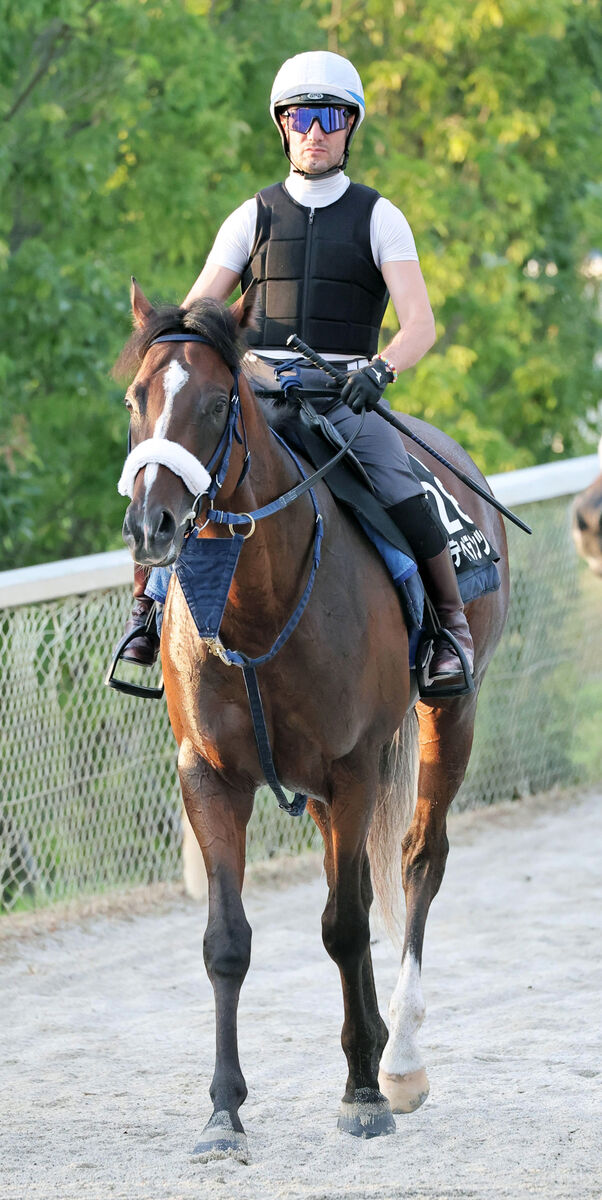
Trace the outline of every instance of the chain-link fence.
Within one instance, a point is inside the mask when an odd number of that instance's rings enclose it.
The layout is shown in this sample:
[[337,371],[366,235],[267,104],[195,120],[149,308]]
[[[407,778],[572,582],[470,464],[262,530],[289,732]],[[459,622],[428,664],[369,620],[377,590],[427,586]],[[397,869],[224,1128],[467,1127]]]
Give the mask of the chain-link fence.
[[[103,687],[103,674],[129,605],[129,588],[114,588],[0,611],[0,698],[2,737],[0,752],[0,908],[9,911],[124,885],[181,878],[180,797],[175,768],[176,751],[164,704],[130,698]],[[467,779],[456,803],[463,808],[566,784],[602,779],[602,755],[599,725],[602,708],[602,639],[599,616],[602,603],[602,583],[577,564],[568,533],[568,501],[561,498],[520,507],[521,514],[534,528],[533,539],[509,528],[513,589],[509,623],[482,691],[474,749]],[[279,810],[270,792],[259,793],[249,835],[249,858],[256,859],[319,845],[319,838],[309,817],[294,820]]]

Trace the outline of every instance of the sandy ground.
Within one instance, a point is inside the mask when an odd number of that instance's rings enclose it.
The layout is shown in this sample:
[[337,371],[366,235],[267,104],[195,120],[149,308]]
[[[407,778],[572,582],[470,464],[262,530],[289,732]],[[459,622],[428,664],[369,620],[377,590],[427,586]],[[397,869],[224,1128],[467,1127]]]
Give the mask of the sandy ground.
[[[112,912],[58,923],[55,915],[21,922],[2,947],[0,1200],[239,1198],[245,1200],[368,1198],[550,1197],[595,1198],[602,1196],[600,1006],[602,796],[570,801],[552,799],[456,816],[451,823],[452,850],[443,888],[430,913],[423,979],[428,1011],[421,1036],[432,1092],[422,1110],[397,1119],[398,1135],[364,1142],[337,1133],[336,1118],[346,1070],[339,1042],[342,1008],[338,975],[320,944],[319,918],[325,895],[324,878],[313,877],[284,888],[258,880],[249,889],[247,909],[254,931],[253,960],[241,1002],[240,1045],[250,1095],[242,1111],[252,1157],[248,1167],[231,1161],[192,1165],[189,1154],[209,1112],[207,1091],[212,1069],[214,1029],[212,996],[201,959],[205,910],[171,891],[147,913],[118,904]],[[385,1009],[398,972],[395,952],[381,936],[373,948],[381,1006]]]

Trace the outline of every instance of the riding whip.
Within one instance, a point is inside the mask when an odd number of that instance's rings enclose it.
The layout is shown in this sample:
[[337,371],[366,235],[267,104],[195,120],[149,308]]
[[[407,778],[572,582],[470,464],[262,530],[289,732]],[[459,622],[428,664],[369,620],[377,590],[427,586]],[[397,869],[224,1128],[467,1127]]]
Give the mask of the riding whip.
[[[430,454],[473,491],[526,533],[532,534],[532,529],[494,497],[424,441],[406,425],[378,403],[374,409],[381,417],[396,429],[410,438]],[[298,351],[314,365],[330,376],[342,387],[347,383],[347,375],[339,371],[292,333],[287,339],[287,344]]]

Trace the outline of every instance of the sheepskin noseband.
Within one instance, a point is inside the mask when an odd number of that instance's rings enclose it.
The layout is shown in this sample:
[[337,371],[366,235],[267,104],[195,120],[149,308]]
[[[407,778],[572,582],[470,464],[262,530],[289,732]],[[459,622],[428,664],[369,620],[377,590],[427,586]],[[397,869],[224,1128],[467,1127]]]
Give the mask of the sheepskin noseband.
[[189,492],[194,496],[207,492],[211,484],[211,476],[205,467],[188,451],[178,443],[162,438],[151,438],[144,441],[134,448],[126,458],[118,485],[119,494],[132,498],[136,476],[143,467],[150,464],[165,466],[182,479]]

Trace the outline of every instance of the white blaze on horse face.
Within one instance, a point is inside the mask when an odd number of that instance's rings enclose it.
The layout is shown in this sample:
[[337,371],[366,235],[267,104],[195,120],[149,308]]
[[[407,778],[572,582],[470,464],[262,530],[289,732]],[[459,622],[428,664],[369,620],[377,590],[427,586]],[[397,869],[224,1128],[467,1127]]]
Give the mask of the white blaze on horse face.
[[[166,371],[163,379],[165,403],[163,409],[155,425],[152,438],[166,438],[170,420],[172,415],[175,396],[182,389],[189,378],[189,374],[176,359],[172,359]],[[158,469],[157,464],[148,464],[145,469],[145,505],[151,488],[156,480]]]
[[381,1069],[392,1075],[404,1075],[417,1070],[423,1066],[422,1056],[415,1038],[424,1018],[425,1008],[421,984],[420,965],[414,956],[409,951],[403,959],[397,984],[391,999],[389,1008],[390,1026],[389,1038],[381,1059]]

